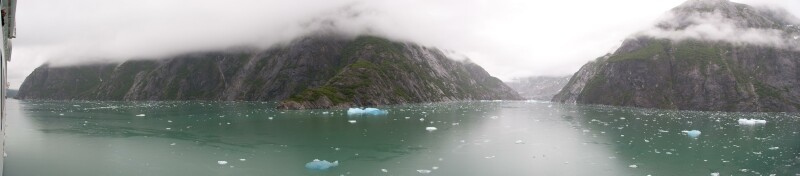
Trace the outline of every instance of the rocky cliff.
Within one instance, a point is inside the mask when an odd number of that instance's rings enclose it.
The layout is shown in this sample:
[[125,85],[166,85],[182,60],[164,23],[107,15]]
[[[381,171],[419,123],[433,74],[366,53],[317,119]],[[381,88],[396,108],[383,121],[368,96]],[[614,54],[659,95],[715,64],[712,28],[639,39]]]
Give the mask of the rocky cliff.
[[659,23],[652,29],[636,35],[625,41],[617,51],[585,65],[572,77],[567,85],[552,99],[556,102],[626,106],[669,109],[717,111],[784,111],[797,112],[800,108],[800,38],[800,26],[797,19],[780,10],[759,8],[730,2],[726,0],[691,0],[673,9],[665,20]]
[[21,86],[17,99],[89,100],[214,100],[283,101],[279,107],[290,109],[325,108],[461,100],[496,99],[520,99],[519,95],[499,80],[491,76],[479,66],[467,61],[456,61],[446,57],[441,51],[409,43],[393,42],[382,38],[365,36],[354,39],[335,35],[314,35],[295,40],[291,43],[264,50],[241,49],[232,51],[193,53],[164,59],[146,60],[136,60],[115,64],[102,64],[62,67],[41,66],[28,76]]

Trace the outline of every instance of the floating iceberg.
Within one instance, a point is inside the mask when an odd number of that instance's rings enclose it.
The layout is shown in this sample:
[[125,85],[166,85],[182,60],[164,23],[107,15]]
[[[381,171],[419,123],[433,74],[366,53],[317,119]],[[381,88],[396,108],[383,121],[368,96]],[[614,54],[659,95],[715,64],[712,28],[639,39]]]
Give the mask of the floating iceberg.
[[218,164],[221,165],[225,165],[229,162],[225,161],[218,161]]
[[338,166],[338,161],[331,162],[324,160],[320,161],[319,159],[314,159],[314,160],[308,163],[307,162],[305,166],[307,169],[316,170],[326,170],[332,167]]
[[762,124],[766,124],[767,121],[765,120],[748,119],[747,119],[739,119],[738,122],[741,125],[751,125]]
[[426,130],[430,132],[437,130],[437,128],[435,127],[426,127]]
[[387,115],[388,113],[388,111],[375,108],[367,108],[363,109],[357,108],[349,108],[347,112],[347,114],[351,116],[366,115],[374,115],[372,116]]
[[143,117],[147,115],[144,114],[139,114],[135,116],[139,117]]
[[700,131],[696,130],[693,130],[689,131],[682,131],[682,132],[687,134],[688,136],[692,138],[696,138],[700,136],[699,135],[702,133]]
[[771,147],[767,149],[771,150],[777,150],[780,148],[778,147]]

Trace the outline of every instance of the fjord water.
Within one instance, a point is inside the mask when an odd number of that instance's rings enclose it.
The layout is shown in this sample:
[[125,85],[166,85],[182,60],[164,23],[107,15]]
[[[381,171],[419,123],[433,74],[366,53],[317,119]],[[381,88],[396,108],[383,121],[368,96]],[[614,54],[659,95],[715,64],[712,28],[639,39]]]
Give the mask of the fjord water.
[[[724,175],[794,175],[800,172],[800,115],[787,113],[731,113],[672,111],[596,106],[564,105],[545,102],[466,102],[411,105],[382,107],[390,111],[388,115],[348,117],[344,110],[318,110],[284,111],[274,109],[275,103],[247,102],[107,102],[25,101],[9,100],[5,174],[13,176],[60,175],[369,175],[422,175],[416,170],[431,170],[431,175],[709,175],[714,172]],[[339,166],[323,171],[309,171],[303,166],[314,159],[340,161]],[[766,119],[767,124],[750,126],[737,124],[739,118]],[[686,137],[682,130],[698,130],[703,133],[697,138]],[[426,131],[426,127],[437,127],[435,131]],[[227,161],[224,166],[217,161]]]

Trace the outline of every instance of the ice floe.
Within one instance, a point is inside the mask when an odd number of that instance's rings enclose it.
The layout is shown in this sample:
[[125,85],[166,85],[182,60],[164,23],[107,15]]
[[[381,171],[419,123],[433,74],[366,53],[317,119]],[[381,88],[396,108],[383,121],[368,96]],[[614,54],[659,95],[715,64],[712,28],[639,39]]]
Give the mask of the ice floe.
[[363,109],[357,108],[349,108],[347,112],[347,114],[351,116],[364,115],[372,115],[376,116],[383,115],[387,115],[389,111],[385,110],[381,110],[376,108],[367,108]]
[[752,125],[761,124],[765,124],[768,122],[765,120],[749,119],[739,119],[738,122],[741,125]]
[[326,170],[332,167],[335,167],[339,165],[338,161],[330,162],[326,160],[324,160],[320,161],[319,159],[314,159],[314,160],[310,162],[305,164],[305,166],[307,169],[316,170]]
[[435,127],[426,127],[425,131],[426,130],[430,132],[437,130],[437,128]]
[[681,132],[688,134],[686,135],[692,138],[696,138],[700,136],[701,132],[697,130],[691,130],[689,131],[683,131]]
[[777,150],[780,148],[778,147],[771,147],[767,149],[771,150]]

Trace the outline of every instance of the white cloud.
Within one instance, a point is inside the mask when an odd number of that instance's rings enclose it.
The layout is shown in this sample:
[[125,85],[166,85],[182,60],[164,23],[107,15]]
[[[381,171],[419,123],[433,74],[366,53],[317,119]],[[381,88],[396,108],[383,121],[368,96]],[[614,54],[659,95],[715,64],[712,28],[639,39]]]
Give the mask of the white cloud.
[[[561,1],[527,0],[270,0],[77,0],[27,0],[19,2],[17,12],[17,31],[9,78],[13,87],[17,87],[34,68],[45,62],[64,63],[80,63],[148,57],[157,57],[185,52],[223,48],[244,45],[268,46],[287,41],[308,31],[311,26],[334,22],[338,28],[355,33],[372,33],[398,40],[410,41],[460,53],[483,67],[492,74],[506,80],[522,76],[571,74],[586,62],[615,49],[625,37],[646,27],[648,23],[673,7],[679,5],[683,0],[567,0]],[[796,4],[795,0],[775,0],[772,4]]]
[[687,17],[686,15],[677,15],[671,14],[667,15],[659,25],[644,31],[639,35],[644,35],[675,40],[679,41],[689,39],[694,39],[710,41],[721,41],[738,44],[750,44],[775,47],[781,48],[800,49],[791,38],[794,33],[787,33],[782,29],[766,28],[754,26],[748,26],[740,21],[727,17],[718,11],[693,14]]

